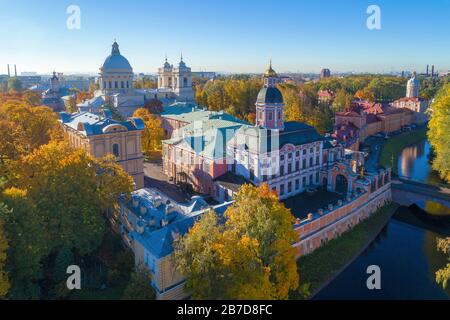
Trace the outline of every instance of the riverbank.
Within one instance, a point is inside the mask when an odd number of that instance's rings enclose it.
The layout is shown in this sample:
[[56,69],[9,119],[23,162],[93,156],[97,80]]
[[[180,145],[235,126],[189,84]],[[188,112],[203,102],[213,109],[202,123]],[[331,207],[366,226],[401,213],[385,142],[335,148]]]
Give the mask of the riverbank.
[[[329,283],[366,249],[368,245],[372,242],[389,220],[398,207],[398,204],[392,203],[381,208],[373,215],[356,226],[349,232],[345,233],[338,238],[330,241],[330,242],[312,253],[298,259],[297,263],[298,271],[300,275],[300,287],[304,288],[307,287],[310,294],[308,298],[312,297]],[[303,293],[295,292],[290,295],[290,299],[304,299]]]
[[426,139],[427,130],[427,126],[423,126],[411,132],[404,132],[387,140],[383,145],[380,154],[379,164],[385,167],[392,167],[392,172],[396,175],[398,175],[398,158],[403,149],[408,146],[417,143],[422,140]]

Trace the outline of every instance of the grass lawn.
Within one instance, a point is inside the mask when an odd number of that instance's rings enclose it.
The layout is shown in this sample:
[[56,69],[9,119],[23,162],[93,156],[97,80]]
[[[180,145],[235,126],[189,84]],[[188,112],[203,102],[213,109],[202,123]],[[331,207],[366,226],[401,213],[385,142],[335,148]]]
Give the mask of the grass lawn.
[[[310,286],[308,291],[312,294],[329,280],[335,276],[336,272],[338,272],[361,252],[378,233],[398,207],[394,202],[383,207],[370,217],[356,226],[350,231],[331,241],[310,254],[302,257],[297,260],[298,271],[300,276],[300,287],[306,284]],[[303,296],[298,292],[292,292],[289,299],[303,299]]]
[[[426,139],[427,127],[423,126],[414,131],[410,132],[404,132],[396,136],[392,137],[384,143],[381,151],[379,163],[385,167],[392,167],[392,171],[398,176],[398,167],[397,169],[398,158],[402,150],[407,146],[411,145],[420,141]],[[393,163],[391,162],[393,155]]]

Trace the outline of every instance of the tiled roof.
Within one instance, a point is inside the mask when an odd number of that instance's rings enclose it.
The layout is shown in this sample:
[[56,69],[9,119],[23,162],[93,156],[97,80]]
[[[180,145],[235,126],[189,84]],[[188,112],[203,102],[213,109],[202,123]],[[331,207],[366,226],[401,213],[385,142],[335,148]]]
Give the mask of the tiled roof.
[[87,136],[97,135],[104,134],[108,126],[115,125],[120,125],[124,127],[127,131],[140,130],[144,130],[144,125],[143,121],[139,118],[131,118],[126,121],[118,121],[111,118],[106,115],[106,117],[88,112],[82,112],[71,114],[64,112],[60,112],[60,120],[63,124],[68,126],[75,130],[80,132]]
[[[140,242],[148,252],[156,258],[161,258],[173,253],[173,242],[176,235],[182,236],[188,232],[189,230],[205,211],[205,209],[193,212],[191,216],[185,218],[171,223],[161,228],[154,231],[146,231],[143,233],[139,233],[134,230],[131,234],[135,241]],[[226,209],[232,202],[226,203],[213,207],[213,210],[219,215],[223,215]]]
[[250,135],[251,136],[258,136],[259,147],[258,148],[260,154],[264,153],[271,152],[273,148],[282,148],[285,144],[302,145],[317,141],[323,141],[324,137],[317,132],[314,127],[313,127],[301,122],[290,121],[284,123],[284,130],[280,131],[276,130],[270,130],[253,126],[243,126],[241,130],[240,136]]
[[229,171],[213,180],[215,181],[214,182],[234,192],[238,191],[238,190],[243,184],[247,183],[252,184],[250,181],[246,180],[243,176],[235,174]]

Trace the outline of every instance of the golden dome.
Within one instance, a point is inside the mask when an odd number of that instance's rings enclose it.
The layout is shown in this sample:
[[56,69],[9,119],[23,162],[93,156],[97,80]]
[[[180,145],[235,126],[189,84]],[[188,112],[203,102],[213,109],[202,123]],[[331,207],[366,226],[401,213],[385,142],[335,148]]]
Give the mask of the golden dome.
[[266,70],[264,75],[267,77],[277,77],[277,73],[273,70],[271,61],[270,59],[270,64],[268,69]]

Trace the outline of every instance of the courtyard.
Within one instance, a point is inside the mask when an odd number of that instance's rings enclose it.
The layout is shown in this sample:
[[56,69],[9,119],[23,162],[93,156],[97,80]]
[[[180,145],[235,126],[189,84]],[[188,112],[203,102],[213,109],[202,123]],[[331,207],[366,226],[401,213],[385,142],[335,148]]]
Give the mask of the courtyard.
[[344,198],[344,196],[338,193],[321,190],[319,190],[312,194],[305,192],[289,198],[282,201],[286,207],[290,209],[293,215],[297,218],[303,219],[307,217],[307,213],[316,212],[321,208],[326,208],[330,204],[336,205],[337,201]]

